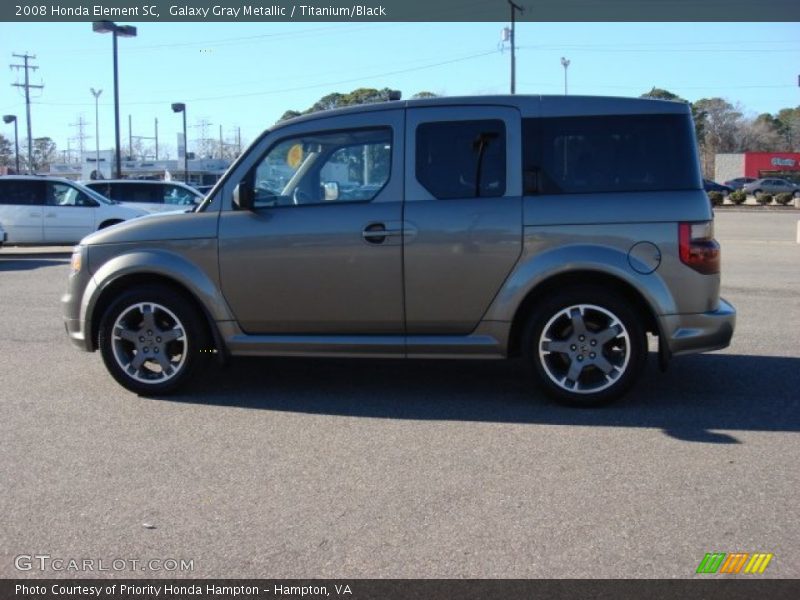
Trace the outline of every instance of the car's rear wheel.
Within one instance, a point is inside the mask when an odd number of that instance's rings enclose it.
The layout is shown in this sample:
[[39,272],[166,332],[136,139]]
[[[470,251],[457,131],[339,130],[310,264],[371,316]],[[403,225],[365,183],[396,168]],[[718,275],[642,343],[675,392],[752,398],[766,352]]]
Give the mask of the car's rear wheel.
[[102,318],[99,331],[99,345],[104,362],[111,375],[125,388],[142,395],[161,395],[173,392],[186,383],[204,360],[208,342],[207,330],[201,316],[189,300],[176,290],[159,284],[137,288],[123,294],[110,305]]
[[635,383],[646,361],[647,349],[646,333],[641,318],[625,299],[598,286],[577,286],[560,291],[537,306],[527,326],[523,340],[524,354],[532,366],[542,388],[550,396],[563,403],[585,407],[602,405],[620,397]]

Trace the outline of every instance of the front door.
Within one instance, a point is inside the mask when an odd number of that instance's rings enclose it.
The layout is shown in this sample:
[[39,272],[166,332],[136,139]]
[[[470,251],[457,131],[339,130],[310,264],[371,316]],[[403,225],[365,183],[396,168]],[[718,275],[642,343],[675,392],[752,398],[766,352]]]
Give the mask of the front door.
[[240,326],[248,334],[403,334],[402,255],[402,161],[403,111],[392,110],[304,123],[279,131],[261,142],[264,149],[232,175],[231,185],[247,186],[255,195],[255,210],[222,210],[219,232],[219,264],[223,292]]
[[475,328],[520,256],[522,246],[520,116],[518,110],[508,107],[465,107],[408,109],[407,121],[405,226],[408,230],[404,250],[405,298],[407,334],[468,334]]
[[97,202],[81,191],[67,183],[50,181],[46,185],[46,204],[44,208],[44,238],[47,243],[75,243],[96,229],[95,214]]

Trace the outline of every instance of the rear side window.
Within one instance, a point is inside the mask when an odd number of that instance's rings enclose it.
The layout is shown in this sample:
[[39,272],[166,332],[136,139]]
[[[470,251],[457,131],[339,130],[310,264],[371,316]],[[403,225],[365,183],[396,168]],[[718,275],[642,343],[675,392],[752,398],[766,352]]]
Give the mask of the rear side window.
[[43,182],[38,181],[10,180],[0,181],[0,205],[21,205],[25,206],[40,205],[44,203],[45,188]]
[[113,184],[112,191],[112,198],[123,202],[142,203],[163,203],[163,191],[161,185],[142,184],[132,183],[125,183],[123,184]]
[[506,180],[506,136],[505,125],[502,120],[476,120],[470,121],[436,122],[419,124],[416,131],[416,178],[429,193],[438,199],[489,197],[504,196]]
[[603,116],[529,119],[523,121],[523,161],[525,193],[559,194],[582,193],[683,190],[703,188],[695,152],[694,133],[691,118],[683,114]]

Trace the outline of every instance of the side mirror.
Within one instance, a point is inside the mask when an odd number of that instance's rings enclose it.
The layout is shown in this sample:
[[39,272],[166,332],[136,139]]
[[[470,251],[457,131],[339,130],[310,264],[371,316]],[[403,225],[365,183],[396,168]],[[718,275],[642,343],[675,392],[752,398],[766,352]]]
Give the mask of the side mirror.
[[329,181],[322,184],[324,195],[324,201],[335,201],[339,199],[339,183],[335,181]]
[[248,185],[248,183],[243,181],[236,186],[233,192],[233,204],[240,210],[252,211],[254,207],[254,195],[252,186]]

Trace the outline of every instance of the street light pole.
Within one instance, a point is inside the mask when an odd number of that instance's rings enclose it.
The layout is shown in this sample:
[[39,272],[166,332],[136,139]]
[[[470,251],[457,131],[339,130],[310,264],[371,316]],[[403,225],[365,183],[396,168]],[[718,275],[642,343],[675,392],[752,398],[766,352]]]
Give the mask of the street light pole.
[[19,155],[18,134],[18,124],[16,115],[3,115],[3,121],[7,124],[13,122],[14,124],[15,146],[15,160],[16,174],[20,173]]
[[113,43],[113,65],[114,87],[115,125],[115,145],[116,143],[115,175],[118,179],[122,177],[121,162],[120,134],[119,111],[118,59],[117,36],[128,37],[134,37],[138,34],[136,27],[125,25],[118,25],[110,21],[98,21],[93,23],[93,31],[100,33],[112,33]]
[[516,12],[524,12],[524,9],[520,6],[516,4],[511,0],[507,0],[511,11],[511,20],[510,39],[511,53],[510,57],[511,63],[511,74],[510,93],[513,95],[516,91],[516,69],[515,46],[515,34]]
[[189,182],[188,159],[188,150],[186,106],[185,103],[173,103],[171,107],[174,113],[182,113],[183,119],[183,129],[184,151],[184,181],[187,185]]
[[561,64],[564,69],[564,93],[565,97],[568,93],[567,80],[567,70],[569,66],[571,61],[565,58],[566,57],[561,57]]
[[95,171],[97,176],[101,175],[99,168],[99,102],[99,98],[102,92],[102,89],[96,91],[94,88],[90,88],[90,92],[91,92],[95,99],[96,115],[95,121],[96,127],[96,154]]

